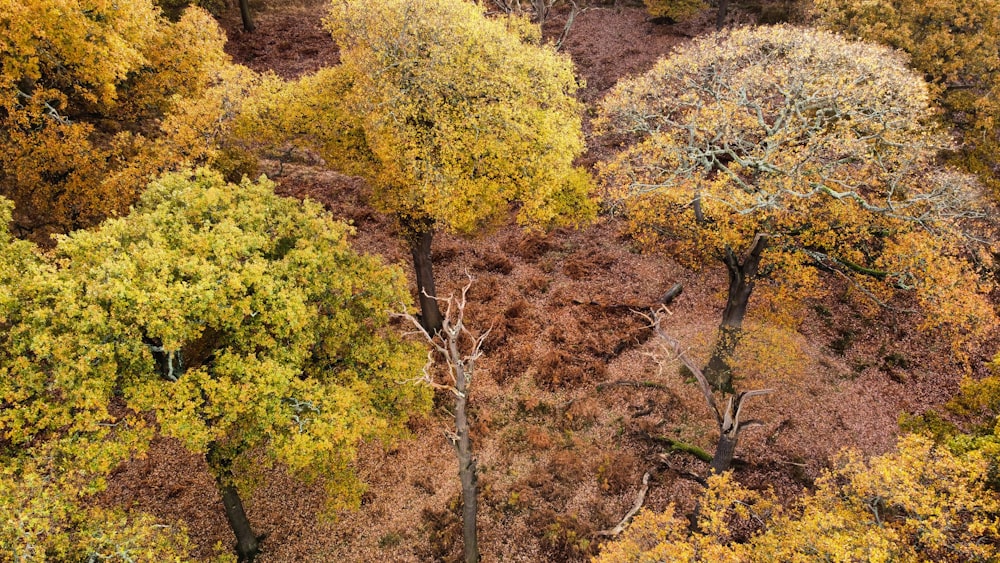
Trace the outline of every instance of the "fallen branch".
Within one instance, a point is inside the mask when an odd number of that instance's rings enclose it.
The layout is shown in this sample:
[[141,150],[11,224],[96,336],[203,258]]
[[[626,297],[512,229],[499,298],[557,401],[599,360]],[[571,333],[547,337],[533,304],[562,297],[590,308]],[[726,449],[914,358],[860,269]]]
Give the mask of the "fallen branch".
[[598,392],[613,387],[624,386],[642,388],[648,388],[664,390],[669,388],[665,385],[648,381],[622,380],[615,380],[617,381],[606,382],[598,384],[596,388]]
[[627,526],[642,507],[649,489],[649,481],[651,474],[647,471],[644,475],[642,481],[642,487],[632,508],[614,528],[607,530],[598,531],[595,535],[609,537],[614,537],[622,533]]
[[683,290],[683,283],[677,283],[669,289],[660,299],[660,303],[665,306],[671,305],[672,301],[682,294]]
[[657,436],[645,434],[647,438],[655,442],[666,444],[672,450],[687,453],[695,457],[704,462],[710,463],[714,457],[698,446],[664,436]]

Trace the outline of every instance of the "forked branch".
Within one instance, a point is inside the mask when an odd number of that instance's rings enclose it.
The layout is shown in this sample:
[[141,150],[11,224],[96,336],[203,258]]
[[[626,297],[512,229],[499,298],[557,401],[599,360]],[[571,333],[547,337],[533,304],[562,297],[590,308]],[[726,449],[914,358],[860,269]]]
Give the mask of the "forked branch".
[[711,386],[703,372],[687,354],[680,341],[669,334],[662,328],[662,320],[670,311],[663,305],[650,315],[641,313],[649,322],[655,333],[662,341],[694,376],[706,402],[715,417],[720,434],[719,443],[711,462],[712,468],[717,472],[725,471],[730,467],[740,431],[744,428],[758,424],[756,421],[740,421],[746,399],[772,393],[773,389],[752,390],[729,395],[724,410],[720,410]]

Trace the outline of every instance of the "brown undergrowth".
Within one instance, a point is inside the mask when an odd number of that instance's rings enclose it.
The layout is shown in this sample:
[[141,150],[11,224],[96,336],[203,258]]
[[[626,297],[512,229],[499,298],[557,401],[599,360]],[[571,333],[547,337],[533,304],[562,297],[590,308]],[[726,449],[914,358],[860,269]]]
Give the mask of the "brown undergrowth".
[[[586,229],[527,234],[510,225],[475,241],[444,234],[435,238],[434,257],[440,295],[459,290],[468,273],[474,277],[466,323],[480,330],[492,328],[471,395],[474,443],[481,467],[480,541],[485,561],[580,561],[596,551],[599,530],[613,527],[633,503],[644,471],[654,475],[646,507],[663,510],[670,502],[690,511],[701,486],[684,476],[685,472],[705,473],[707,466],[685,454],[669,452],[648,436],[663,436],[712,449],[715,425],[696,387],[686,380],[679,363],[663,355],[641,315],[675,282],[686,286],[664,327],[704,361],[722,310],[725,273],[721,267],[693,273],[661,256],[637,254],[615,218],[606,217]],[[775,327],[758,314],[748,337],[771,346],[746,347],[743,385],[775,387],[776,393],[753,403],[751,416],[762,425],[744,433],[738,452],[737,479],[753,487],[772,487],[787,501],[812,484],[833,453],[848,445],[876,455],[893,447],[900,412],[921,412],[948,399],[962,375],[945,344],[915,331],[914,317],[886,310],[873,315],[862,296],[831,278],[832,290],[823,299],[801,304],[795,327]],[[439,410],[410,424],[414,438],[387,449],[371,443],[362,447],[357,467],[368,488],[360,509],[323,520],[320,488],[299,484],[274,469],[247,498],[249,516],[259,533],[267,534],[260,562],[323,561],[457,561],[460,556],[459,487],[455,457],[444,435],[450,420],[441,400]],[[147,458],[128,463],[112,478],[103,502],[137,506],[170,521],[184,521],[204,556],[233,540],[204,463],[167,440],[157,442]],[[644,71],[671,47],[706,29],[711,15],[682,26],[653,25],[636,5],[596,5],[579,15],[563,47],[573,56],[588,84],[581,97],[591,104],[622,75]],[[319,6],[304,5],[285,10],[275,5],[258,14],[259,32],[251,36],[235,32],[233,14],[226,15],[231,51],[240,61],[290,77],[336,60],[336,50],[317,26]],[[358,228],[354,246],[409,268],[407,250],[395,237],[392,221],[369,208],[365,183],[308,163],[267,163],[263,169],[278,180],[282,194],[315,199]],[[560,33],[567,11],[560,7],[545,28],[549,36]],[[588,159],[598,159],[614,146],[593,147]],[[987,357],[997,342],[969,354],[972,358]],[[765,313],[770,304],[759,298],[750,306]]]

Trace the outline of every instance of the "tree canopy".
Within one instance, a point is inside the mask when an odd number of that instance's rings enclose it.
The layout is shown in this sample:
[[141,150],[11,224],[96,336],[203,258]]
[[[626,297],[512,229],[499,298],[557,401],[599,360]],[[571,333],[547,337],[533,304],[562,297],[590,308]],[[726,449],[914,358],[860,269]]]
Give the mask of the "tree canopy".
[[924,307],[925,328],[935,327],[955,337],[992,327],[993,314],[963,256],[962,222],[983,215],[977,208],[978,191],[973,179],[939,165],[938,150],[949,145],[947,136],[933,127],[926,84],[905,66],[902,56],[884,47],[848,41],[826,32],[780,26],[731,31],[698,39],[657,64],[648,74],[620,82],[602,102],[598,127],[627,139],[625,148],[600,168],[607,196],[623,205],[636,238],[646,248],[663,248],[695,268],[715,259],[724,262],[730,274],[729,298],[722,328],[739,329],[753,285],[767,279],[775,293],[797,298],[784,300],[778,308],[794,310],[794,302],[819,288],[819,270],[835,272],[881,303],[900,290],[912,290]]
[[[268,181],[228,185],[216,172],[201,171],[168,175],[149,186],[132,215],[60,238],[53,252],[42,257],[27,252],[25,243],[7,241],[13,252],[3,252],[3,350],[0,354],[0,428],[6,455],[56,439],[60,454],[71,465],[86,463],[95,488],[114,464],[145,448],[152,434],[142,413],[154,413],[158,433],[179,439],[190,451],[204,454],[223,485],[242,483],[265,462],[279,462],[303,478],[323,477],[333,507],[357,505],[362,489],[350,468],[359,439],[390,439],[404,434],[407,415],[426,406],[427,390],[401,382],[418,376],[424,359],[419,349],[398,339],[387,329],[388,313],[410,301],[401,271],[352,252],[346,240],[352,228],[331,220],[317,204],[277,197]],[[253,451],[266,454],[250,463],[244,455]]]
[[165,19],[150,0],[111,2],[36,0],[1,0],[0,5],[0,51],[5,56],[0,71],[0,194],[15,201],[13,232],[48,244],[48,235],[94,225],[107,216],[124,215],[152,176],[176,164],[172,155],[150,141],[165,136],[157,121],[171,114],[180,101],[197,97],[216,81],[216,73],[229,62],[222,49],[224,37],[215,21],[201,9],[188,9],[175,24]]
[[581,121],[582,105],[573,97],[578,87],[570,60],[550,47],[536,45],[537,28],[517,17],[490,20],[479,5],[461,0],[434,0],[417,4],[403,0],[335,0],[325,21],[340,49],[342,64],[300,79],[271,103],[260,104],[250,118],[271,122],[279,140],[293,140],[319,150],[329,166],[365,177],[374,188],[374,206],[396,217],[413,253],[423,320],[432,331],[440,330],[441,316],[436,303],[430,248],[433,231],[440,228],[471,235],[507,219],[513,207],[521,224],[540,227],[581,224],[594,216],[590,176],[572,162],[584,149]]
[[1000,115],[1000,47],[994,39],[1000,35],[1000,3],[995,0],[972,0],[964,2],[937,0],[910,2],[900,0],[846,1],[818,0],[814,5],[822,23],[833,30],[871,42],[883,43],[908,53],[913,67],[926,74],[932,86],[933,94],[941,99],[951,111],[967,113],[969,124],[988,129],[996,128]]
[[1000,169],[996,154],[1000,141],[1000,48],[995,38],[1000,36],[1000,3],[995,0],[972,0],[964,2],[941,0],[914,2],[896,0],[846,1],[818,0],[814,6],[821,24],[832,30],[867,41],[882,43],[901,50],[910,55],[910,65],[925,75],[931,84],[933,97],[945,108],[949,120],[958,126],[963,139],[963,158],[956,162],[974,173],[997,194],[1000,187],[996,177]]
[[790,561],[993,561],[1000,536],[1000,495],[987,486],[988,465],[978,452],[958,455],[922,436],[908,435],[899,439],[898,451],[865,461],[855,452],[845,452],[835,462],[834,468],[817,480],[816,490],[789,508],[782,508],[772,494],[749,490],[736,483],[731,473],[711,476],[703,498],[696,532],[688,531],[688,520],[676,516],[672,507],[663,513],[645,512],[636,519],[620,540],[606,545],[596,561],[610,563],[649,561],[705,562]]
[[380,207],[414,224],[425,221],[465,234],[505,219],[512,201],[518,202],[518,221],[543,226],[580,223],[593,213],[587,173],[572,162],[584,150],[581,122],[582,105],[573,97],[578,87],[570,59],[548,47],[525,42],[518,32],[525,24],[485,18],[480,5],[459,0],[434,0],[417,5],[403,0],[356,1],[336,0],[325,21],[341,51],[342,65],[305,79],[301,85],[307,99],[323,89],[335,88],[337,83],[349,84],[339,102],[344,110],[313,112],[312,118],[322,123],[349,115],[354,125],[341,132],[360,132],[370,158],[357,163],[355,152],[324,152],[332,163],[357,171],[373,182]]

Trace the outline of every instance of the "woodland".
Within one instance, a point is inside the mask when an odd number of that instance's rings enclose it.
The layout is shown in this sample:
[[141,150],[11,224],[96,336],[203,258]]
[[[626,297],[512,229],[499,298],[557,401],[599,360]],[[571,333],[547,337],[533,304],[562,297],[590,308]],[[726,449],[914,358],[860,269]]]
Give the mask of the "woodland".
[[629,561],[1000,561],[1000,211],[1000,0],[193,0],[0,0],[0,562]]

